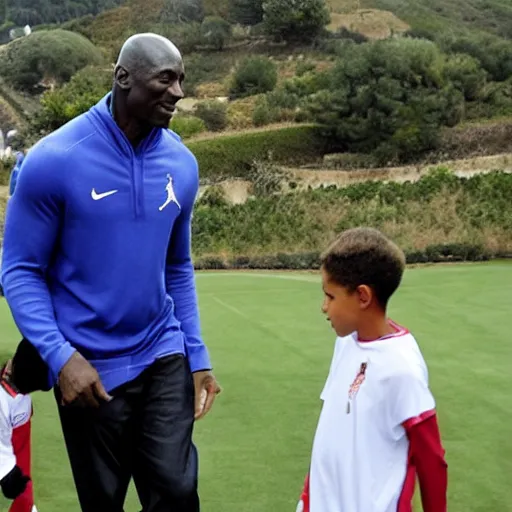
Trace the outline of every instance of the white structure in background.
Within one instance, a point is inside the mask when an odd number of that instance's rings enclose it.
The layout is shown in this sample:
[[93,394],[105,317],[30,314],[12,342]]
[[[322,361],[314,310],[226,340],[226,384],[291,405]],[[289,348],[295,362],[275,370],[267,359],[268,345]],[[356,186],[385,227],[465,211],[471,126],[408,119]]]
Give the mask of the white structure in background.
[[18,27],[14,28],[9,31],[9,36],[11,40],[13,40],[30,35],[32,32],[31,28],[28,24],[24,27]]
[[6,136],[4,136],[3,132],[0,128],[0,159],[6,159],[12,156],[13,152],[11,147],[9,146],[9,142],[13,137],[17,135],[18,131],[14,129],[7,132]]

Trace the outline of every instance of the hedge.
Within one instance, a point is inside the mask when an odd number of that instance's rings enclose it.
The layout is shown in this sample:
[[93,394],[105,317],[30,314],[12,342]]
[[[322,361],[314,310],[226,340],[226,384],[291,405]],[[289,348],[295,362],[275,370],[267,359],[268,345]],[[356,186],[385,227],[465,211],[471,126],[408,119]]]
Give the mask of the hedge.
[[282,164],[301,164],[314,161],[322,157],[328,149],[328,139],[323,136],[322,128],[312,125],[297,125],[275,130],[244,133],[240,134],[186,142],[187,147],[192,151],[198,160],[201,179],[225,178],[229,177],[244,178],[255,160],[270,160]]
[[[320,252],[306,252],[293,254],[279,253],[271,255],[253,256],[238,256],[230,259],[213,256],[198,258],[195,262],[195,270],[317,270],[320,266]],[[423,251],[406,252],[406,260],[408,264],[454,262],[473,262],[486,261],[494,257],[510,257],[511,255],[490,255],[482,246],[467,244],[455,243],[451,244],[439,244],[427,246]]]

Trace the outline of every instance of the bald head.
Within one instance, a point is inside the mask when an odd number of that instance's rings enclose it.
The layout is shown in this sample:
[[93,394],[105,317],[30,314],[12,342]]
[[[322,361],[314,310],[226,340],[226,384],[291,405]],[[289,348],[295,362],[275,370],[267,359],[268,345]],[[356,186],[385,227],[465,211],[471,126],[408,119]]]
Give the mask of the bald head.
[[182,65],[182,57],[177,47],[169,40],[159,35],[151,33],[143,33],[132,36],[124,43],[119,55],[116,67],[122,66],[128,72],[137,74],[143,72],[151,71],[167,65]]
[[115,70],[115,82],[114,95],[116,99],[116,111],[124,111],[126,116],[145,126],[154,126],[167,127],[174,112],[176,103],[184,96],[181,86],[184,79],[184,69],[182,57],[179,51],[173,43],[160,35],[149,33],[142,33],[130,37],[124,44],[119,55]]

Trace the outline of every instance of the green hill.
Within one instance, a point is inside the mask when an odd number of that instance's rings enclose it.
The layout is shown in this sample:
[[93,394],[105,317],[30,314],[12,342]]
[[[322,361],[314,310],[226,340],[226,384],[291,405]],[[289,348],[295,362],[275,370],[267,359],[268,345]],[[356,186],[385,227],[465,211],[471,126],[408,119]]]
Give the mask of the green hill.
[[508,39],[512,38],[512,2],[505,0],[362,0],[360,6],[390,11],[407,23],[415,30],[424,31],[435,36],[447,31],[452,32],[465,30],[474,31],[484,31]]

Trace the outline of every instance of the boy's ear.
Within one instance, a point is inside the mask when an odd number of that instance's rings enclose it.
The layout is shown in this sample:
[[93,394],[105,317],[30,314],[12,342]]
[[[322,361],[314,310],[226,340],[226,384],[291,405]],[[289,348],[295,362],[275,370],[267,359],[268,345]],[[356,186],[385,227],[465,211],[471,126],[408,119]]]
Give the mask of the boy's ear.
[[359,299],[360,308],[364,310],[368,308],[371,304],[374,299],[374,291],[370,286],[366,285],[361,285],[357,287],[356,292],[358,293]]

